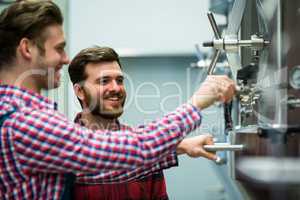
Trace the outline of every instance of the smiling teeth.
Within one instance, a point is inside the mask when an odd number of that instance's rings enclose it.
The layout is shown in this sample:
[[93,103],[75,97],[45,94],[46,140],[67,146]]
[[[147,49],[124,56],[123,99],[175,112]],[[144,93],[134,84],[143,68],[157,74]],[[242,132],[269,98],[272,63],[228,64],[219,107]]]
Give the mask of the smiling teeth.
[[108,100],[111,100],[116,101],[120,99],[118,98],[108,98]]

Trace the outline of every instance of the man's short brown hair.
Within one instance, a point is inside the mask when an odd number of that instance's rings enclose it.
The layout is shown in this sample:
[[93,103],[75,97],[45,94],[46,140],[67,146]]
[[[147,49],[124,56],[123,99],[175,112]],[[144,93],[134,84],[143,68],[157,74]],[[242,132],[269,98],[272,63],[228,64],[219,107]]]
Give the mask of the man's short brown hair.
[[0,69],[4,64],[9,64],[14,61],[16,54],[16,49],[19,43],[22,38],[27,38],[33,40],[43,55],[44,52],[44,44],[46,37],[44,30],[49,26],[56,24],[63,25],[63,17],[61,12],[59,8],[56,4],[51,1],[45,0],[23,0],[14,3],[2,11],[0,15]]
[[86,76],[85,69],[87,64],[92,63],[110,62],[117,61],[121,68],[121,65],[119,59],[119,55],[112,48],[108,47],[103,47],[95,46],[93,47],[87,48],[80,51],[72,60],[69,66],[68,70],[70,77],[71,80],[73,84],[82,82],[87,78]]

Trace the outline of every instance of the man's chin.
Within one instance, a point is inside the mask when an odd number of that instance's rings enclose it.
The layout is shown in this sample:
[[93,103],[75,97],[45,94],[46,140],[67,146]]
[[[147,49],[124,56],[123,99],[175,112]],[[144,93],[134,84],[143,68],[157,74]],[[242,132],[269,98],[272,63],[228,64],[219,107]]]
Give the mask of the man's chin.
[[123,111],[124,110],[120,110],[116,111],[105,111],[97,112],[95,113],[95,111],[91,113],[93,114],[96,114],[104,118],[111,119],[116,119],[120,117],[122,115]]

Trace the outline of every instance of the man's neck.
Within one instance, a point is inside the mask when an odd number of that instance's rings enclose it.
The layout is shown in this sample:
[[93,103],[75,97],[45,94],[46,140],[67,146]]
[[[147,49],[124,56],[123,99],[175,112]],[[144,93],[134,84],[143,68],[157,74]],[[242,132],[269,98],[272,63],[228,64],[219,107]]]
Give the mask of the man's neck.
[[30,71],[23,71],[21,67],[13,66],[6,66],[8,70],[1,70],[0,73],[0,81],[2,85],[12,85],[17,87],[21,87],[25,89],[30,90],[34,92],[41,93],[41,89],[31,77]]
[[88,112],[82,112],[81,119],[80,119],[84,124],[84,126],[90,129],[95,130],[103,129],[114,130],[119,129],[118,119],[112,119],[104,118],[98,115],[93,115],[92,113]]

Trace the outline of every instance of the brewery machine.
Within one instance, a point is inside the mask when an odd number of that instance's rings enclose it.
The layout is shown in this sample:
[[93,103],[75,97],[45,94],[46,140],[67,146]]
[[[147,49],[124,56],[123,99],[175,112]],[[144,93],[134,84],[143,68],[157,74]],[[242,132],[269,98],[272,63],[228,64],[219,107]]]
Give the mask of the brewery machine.
[[241,0],[235,0],[228,16],[228,24],[222,34],[219,29],[212,13],[208,13],[208,18],[214,32],[214,40],[203,43],[203,46],[212,48],[214,52],[208,70],[208,74],[213,74],[215,66],[221,54],[225,54],[231,69],[231,76],[236,82],[238,86],[237,96],[232,103],[224,105],[225,136],[226,142],[206,147],[209,150],[216,150],[222,159],[214,167],[221,178],[225,188],[231,199],[281,199],[300,199],[300,71],[300,1],[294,0],[255,0],[251,1]]

